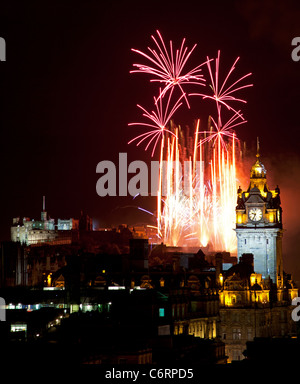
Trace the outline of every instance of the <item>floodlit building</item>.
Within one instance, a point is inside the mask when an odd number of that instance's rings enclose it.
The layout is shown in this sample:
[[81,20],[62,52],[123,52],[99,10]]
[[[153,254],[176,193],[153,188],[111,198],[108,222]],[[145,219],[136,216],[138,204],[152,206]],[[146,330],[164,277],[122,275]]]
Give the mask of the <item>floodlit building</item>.
[[[26,245],[37,245],[45,243],[50,244],[70,244],[72,240],[72,236],[70,231],[79,229],[80,221],[72,218],[68,219],[58,219],[57,224],[55,224],[55,219],[49,218],[45,207],[45,195],[43,198],[43,209],[41,213],[41,219],[39,220],[30,219],[28,216],[21,219],[18,217],[13,218],[13,224],[11,228],[11,241],[20,243]],[[88,227],[90,229],[90,222]]]
[[226,354],[230,361],[243,359],[247,341],[251,341],[257,337],[281,337],[290,335],[295,332],[295,323],[291,318],[291,300],[298,295],[298,291],[290,275],[285,274],[283,270],[282,243],[283,230],[282,225],[282,211],[280,199],[280,191],[278,187],[274,190],[269,189],[266,179],[266,170],[260,159],[259,151],[257,154],[257,160],[251,169],[250,184],[247,190],[238,189],[238,197],[236,211],[236,230],[238,245],[238,251],[239,263],[225,271],[220,272],[221,268],[217,268],[217,277],[219,285],[220,307],[220,336],[226,347]]

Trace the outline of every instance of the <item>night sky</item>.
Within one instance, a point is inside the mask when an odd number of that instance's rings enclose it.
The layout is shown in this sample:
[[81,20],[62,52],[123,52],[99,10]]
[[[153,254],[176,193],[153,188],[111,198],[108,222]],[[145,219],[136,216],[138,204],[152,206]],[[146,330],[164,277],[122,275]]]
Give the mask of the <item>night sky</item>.
[[[151,36],[158,28],[166,41],[172,40],[177,46],[185,36],[188,47],[198,44],[193,54],[192,64],[203,62],[207,55],[214,58],[221,49],[221,65],[227,71],[236,57],[241,56],[235,73],[239,77],[251,71],[253,87],[240,93],[248,102],[241,106],[248,123],[237,130],[238,137],[251,149],[254,163],[256,136],[260,137],[261,159],[267,168],[269,188],[274,189],[279,183],[284,213],[284,264],[287,272],[292,272],[300,282],[300,267],[297,259],[300,247],[299,206],[300,171],[299,140],[300,62],[294,62],[291,57],[293,37],[300,36],[300,6],[298,1],[186,1],[84,1],[75,3],[60,1],[30,2],[0,1],[0,36],[6,39],[7,61],[0,64],[1,108],[0,119],[1,151],[0,240],[9,239],[11,222],[14,216],[38,218],[42,207],[42,196],[46,194],[46,205],[49,215],[54,218],[79,217],[81,209],[93,217],[96,226],[148,221],[151,217],[133,207],[138,205],[155,211],[155,198],[101,198],[96,193],[96,164],[102,160],[117,161],[119,152],[128,152],[129,160],[152,160],[149,153],[126,143],[138,132],[127,124],[141,119],[136,103],[150,108],[153,104],[154,89],[146,75],[129,74],[133,63],[141,61],[130,48],[145,50],[152,44]],[[191,109],[183,108],[174,117],[176,124],[191,126],[196,118],[207,121],[209,107],[198,98],[191,100]]]

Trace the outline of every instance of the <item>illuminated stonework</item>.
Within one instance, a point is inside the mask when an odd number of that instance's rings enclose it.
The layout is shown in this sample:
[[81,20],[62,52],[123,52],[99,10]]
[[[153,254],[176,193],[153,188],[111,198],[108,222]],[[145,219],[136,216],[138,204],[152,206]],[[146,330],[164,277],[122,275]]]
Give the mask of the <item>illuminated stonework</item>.
[[41,213],[41,220],[36,220],[25,217],[22,219],[18,217],[13,218],[13,224],[11,228],[11,241],[15,242],[19,242],[24,245],[37,245],[45,243],[54,245],[63,244],[71,244],[72,239],[71,230],[79,230],[79,220],[73,219],[58,219],[57,224],[56,224],[54,219],[48,217],[47,212],[45,209],[45,195],[43,198],[43,209]]
[[253,255],[249,254],[245,254],[239,259],[239,263],[224,271],[219,279],[220,318],[219,327],[219,333],[223,342],[225,343],[225,352],[228,357],[228,362],[235,360],[240,360],[245,358],[246,343],[252,340],[256,337],[281,337],[295,333],[295,323],[291,318],[291,313],[292,309],[291,302],[292,298],[298,295],[298,291],[291,277],[286,274],[283,289],[274,288],[274,286],[269,279],[263,279],[262,274],[254,272],[253,263]]
[[279,288],[282,287],[283,275],[282,250],[282,211],[280,197],[280,191],[278,185],[273,191],[268,188],[266,177],[266,169],[259,159],[260,155],[257,153],[257,160],[251,169],[250,178],[250,183],[248,189],[244,192],[239,186],[236,213],[236,228],[238,257],[240,257],[245,253],[252,253],[254,256],[254,270],[265,278],[270,277]]

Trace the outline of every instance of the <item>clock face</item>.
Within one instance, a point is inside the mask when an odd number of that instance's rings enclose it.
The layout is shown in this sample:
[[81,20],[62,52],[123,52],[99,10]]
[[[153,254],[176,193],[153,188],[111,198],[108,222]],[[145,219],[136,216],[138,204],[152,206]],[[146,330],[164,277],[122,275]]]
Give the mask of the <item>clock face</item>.
[[259,208],[251,208],[249,211],[249,216],[250,220],[254,221],[256,222],[261,220],[263,213],[261,209]]

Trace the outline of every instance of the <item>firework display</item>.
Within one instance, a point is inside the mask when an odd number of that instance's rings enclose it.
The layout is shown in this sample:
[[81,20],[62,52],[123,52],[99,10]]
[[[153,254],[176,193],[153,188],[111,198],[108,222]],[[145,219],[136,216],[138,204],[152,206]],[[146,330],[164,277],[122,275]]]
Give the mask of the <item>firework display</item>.
[[[233,129],[247,122],[235,104],[247,102],[236,96],[237,92],[253,85],[242,83],[251,73],[230,82],[239,57],[235,61],[222,82],[220,74],[220,50],[215,59],[206,58],[204,63],[182,74],[196,45],[189,52],[183,39],[180,49],[174,53],[172,40],[168,51],[161,35],[157,30],[159,41],[152,37],[158,50],[148,48],[152,56],[133,49],[151,64],[133,64],[137,69],[130,72],[140,72],[153,75],[152,81],[157,81],[164,85],[154,99],[156,110],[151,113],[139,106],[144,112],[143,116],[151,120],[155,124],[143,123],[130,123],[152,129],[132,139],[129,143],[136,141],[138,145],[147,140],[146,151],[153,142],[152,157],[159,142],[160,144],[160,166],[157,199],[157,237],[169,246],[209,246],[214,250],[236,252],[236,237],[234,231],[237,182],[238,177],[236,163],[236,155],[239,151],[239,141]],[[208,117],[208,129],[200,130],[200,119],[196,122],[193,136],[185,132],[171,120],[176,110],[185,103],[190,108],[188,99],[191,95],[214,101],[217,115]],[[204,93],[185,93],[185,87],[189,84],[206,86]],[[176,86],[180,91],[180,98],[174,99]],[[207,80],[204,73],[205,67],[207,71]]]
[[182,86],[188,84],[205,85],[205,80],[202,73],[202,67],[205,63],[205,62],[186,72],[184,72],[185,66],[196,46],[196,43],[190,51],[188,51],[188,47],[185,46],[185,39],[183,39],[180,49],[174,52],[172,40],[170,43],[170,50],[169,52],[159,31],[156,31],[160,41],[160,43],[153,35],[151,36],[158,50],[158,52],[154,49],[147,47],[152,56],[146,54],[140,50],[132,49],[132,51],[138,53],[152,63],[150,65],[144,64],[133,64],[137,69],[131,71],[130,73],[140,72],[141,73],[146,73],[155,77],[150,80],[152,82],[158,82],[164,84],[164,88],[159,93],[158,99],[162,98],[168,91],[173,89],[175,86],[179,87],[188,107],[190,108],[188,100]]
[[162,139],[165,133],[169,133],[174,136],[174,133],[168,129],[166,127],[171,118],[175,112],[182,104],[180,101],[184,95],[180,96],[169,112],[170,102],[173,91],[173,89],[171,89],[166,106],[163,109],[163,98],[159,98],[159,100],[154,97],[154,103],[157,111],[148,112],[146,109],[139,105],[138,106],[144,113],[142,115],[153,123],[131,123],[128,125],[142,125],[148,128],[154,128],[134,138],[127,143],[129,144],[137,140],[137,146],[139,146],[142,142],[147,141],[145,149],[146,151],[153,142],[152,156],[153,156],[157,145],[160,139]]

